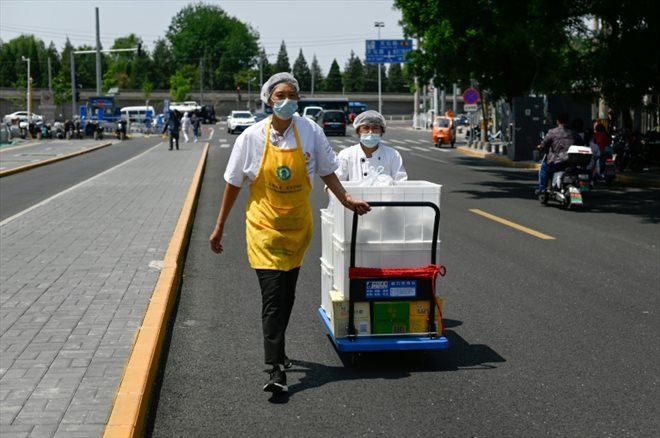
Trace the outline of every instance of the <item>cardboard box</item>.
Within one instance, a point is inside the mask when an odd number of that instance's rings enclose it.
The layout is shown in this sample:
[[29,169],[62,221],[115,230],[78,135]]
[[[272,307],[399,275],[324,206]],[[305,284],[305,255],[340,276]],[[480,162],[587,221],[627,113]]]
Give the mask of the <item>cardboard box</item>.
[[[343,295],[335,290],[331,290],[330,295],[332,305],[327,313],[331,323],[331,328],[335,337],[344,337],[348,336],[349,301],[343,298]],[[370,307],[368,302],[356,302],[354,305],[354,324],[358,336],[363,335],[371,334],[371,322]]]
[[392,302],[373,302],[374,317],[373,322],[373,334],[403,334],[409,332],[409,315],[410,301],[396,301]]
[[[423,301],[414,301],[410,302],[409,314],[410,318],[409,329],[411,333],[424,333],[428,332],[429,312],[430,303],[427,299]],[[443,330],[441,314],[442,308],[442,299],[437,297],[440,307],[440,312],[436,306],[435,313],[436,331],[441,334]]]

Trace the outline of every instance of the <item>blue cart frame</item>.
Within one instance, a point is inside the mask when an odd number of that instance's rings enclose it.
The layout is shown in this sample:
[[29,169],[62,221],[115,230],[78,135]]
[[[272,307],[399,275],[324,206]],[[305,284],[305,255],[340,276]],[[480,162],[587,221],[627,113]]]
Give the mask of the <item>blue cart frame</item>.
[[[429,330],[428,334],[419,334],[365,335],[357,336],[354,325],[354,304],[356,297],[365,299],[364,294],[358,291],[360,280],[350,279],[349,296],[349,322],[348,329],[350,334],[346,337],[338,338],[334,336],[329,318],[322,306],[318,310],[319,316],[325,328],[338,351],[351,353],[373,351],[428,350],[448,349],[449,345],[448,339],[436,331],[435,322],[435,296],[425,296],[424,299],[430,299],[430,316]],[[439,207],[435,204],[430,202],[418,202],[396,201],[389,202],[379,201],[368,203],[373,207],[429,207],[433,209],[435,214],[432,238],[431,263],[435,265],[436,261],[437,240],[439,231],[440,213]],[[354,211],[351,234],[350,267],[355,267],[355,257],[358,216]],[[387,301],[404,300],[410,300],[410,297],[398,298],[389,297]],[[431,288],[432,294],[435,288]]]

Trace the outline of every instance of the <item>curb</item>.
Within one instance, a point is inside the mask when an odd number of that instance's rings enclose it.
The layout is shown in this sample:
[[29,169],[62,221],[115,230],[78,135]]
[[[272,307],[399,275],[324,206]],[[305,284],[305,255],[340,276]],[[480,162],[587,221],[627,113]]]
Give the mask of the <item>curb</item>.
[[28,164],[5,170],[6,171],[0,171],[0,178],[25,171],[35,168],[80,155],[100,149],[106,147],[110,146],[114,143],[109,142],[87,149],[83,149],[79,151],[64,155],[33,163]]
[[157,373],[170,315],[179,290],[185,250],[188,244],[194,220],[194,212],[197,204],[210,143],[206,143],[185,200],[175,229],[166,252],[162,269],[153,292],[142,323],[135,337],[131,353],[128,358],[114,398],[109,419],[102,436],[108,438],[142,437],[144,433],[150,405],[153,386]]
[[[540,167],[540,163],[520,162],[516,162],[504,157],[494,154],[478,150],[474,150],[464,146],[460,146],[455,149],[464,154],[474,156],[493,161],[512,167],[538,170]],[[651,187],[660,188],[660,179],[652,176],[641,176],[626,174],[617,174],[616,177],[615,182],[621,183],[632,186],[643,187]]]

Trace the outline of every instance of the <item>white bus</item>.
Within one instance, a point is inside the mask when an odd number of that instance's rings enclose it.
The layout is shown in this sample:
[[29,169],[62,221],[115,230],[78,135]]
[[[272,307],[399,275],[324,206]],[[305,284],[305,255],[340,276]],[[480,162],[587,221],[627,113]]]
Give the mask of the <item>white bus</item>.
[[145,123],[148,117],[150,122],[155,118],[155,112],[153,106],[130,106],[121,108],[120,112],[120,116],[123,120],[127,120],[131,123]]

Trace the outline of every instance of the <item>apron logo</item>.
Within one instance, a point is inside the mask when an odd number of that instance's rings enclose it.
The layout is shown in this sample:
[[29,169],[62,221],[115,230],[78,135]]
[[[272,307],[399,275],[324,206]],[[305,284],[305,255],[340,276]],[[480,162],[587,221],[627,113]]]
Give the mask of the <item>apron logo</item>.
[[284,165],[285,166],[279,166],[277,169],[276,173],[279,179],[283,181],[290,179],[291,175],[291,171],[289,167]]

